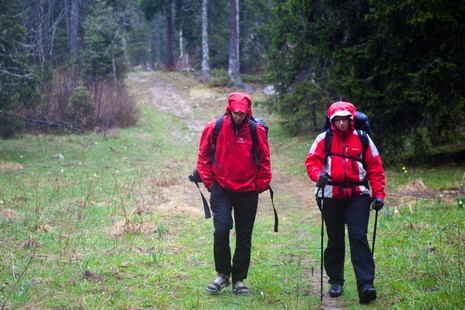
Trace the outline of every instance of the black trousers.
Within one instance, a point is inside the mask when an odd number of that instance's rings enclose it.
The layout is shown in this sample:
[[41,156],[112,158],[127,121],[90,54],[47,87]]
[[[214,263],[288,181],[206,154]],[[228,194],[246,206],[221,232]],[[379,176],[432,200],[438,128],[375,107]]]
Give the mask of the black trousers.
[[324,255],[324,266],[329,279],[329,284],[344,284],[344,277],[345,241],[345,224],[347,224],[351,259],[354,270],[357,283],[357,287],[359,290],[365,285],[373,285],[375,270],[375,266],[367,238],[368,224],[369,220],[371,199],[369,195],[363,195],[350,199],[324,199],[323,209],[323,213],[328,240]]
[[[232,279],[233,283],[239,280],[243,280],[247,278],[251,255],[251,241],[253,228],[257,211],[258,199],[258,195],[256,192],[242,193],[235,193],[227,191],[217,184],[212,189],[210,199],[211,208],[213,213],[214,233],[214,249],[215,268],[217,272],[228,276],[232,274]],[[236,245],[233,258],[231,263],[230,231],[233,227],[233,210],[234,212],[234,218],[236,238]]]

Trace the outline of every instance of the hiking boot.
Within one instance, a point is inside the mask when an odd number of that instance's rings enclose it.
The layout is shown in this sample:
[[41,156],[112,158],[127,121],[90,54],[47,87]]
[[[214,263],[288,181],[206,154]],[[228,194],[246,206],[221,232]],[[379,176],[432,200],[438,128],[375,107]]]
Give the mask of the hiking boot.
[[330,297],[337,297],[343,294],[343,289],[342,284],[332,284],[329,290],[329,293]]
[[233,286],[233,293],[237,295],[244,294],[246,294],[250,293],[250,289],[245,286],[242,282],[243,281],[236,281]]
[[376,299],[377,297],[376,291],[372,285],[366,285],[362,287],[362,288],[359,292],[359,303],[362,304],[367,304]]
[[224,288],[230,285],[229,277],[218,273],[217,277],[206,287],[207,291],[208,291],[212,293],[217,293],[221,292]]

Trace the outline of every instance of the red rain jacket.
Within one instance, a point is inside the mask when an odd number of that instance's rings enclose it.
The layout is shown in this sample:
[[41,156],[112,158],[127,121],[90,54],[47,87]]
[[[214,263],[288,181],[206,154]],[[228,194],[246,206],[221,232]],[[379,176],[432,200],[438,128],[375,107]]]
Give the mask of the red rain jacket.
[[[216,163],[211,162],[211,148],[216,119],[211,120],[205,127],[201,136],[198,155],[197,170],[206,188],[211,189],[215,182],[228,191],[237,192],[251,192],[255,191],[260,193],[268,189],[272,177],[271,173],[270,152],[265,130],[261,125],[257,124],[257,133],[258,145],[256,146],[260,164],[257,167],[252,150],[252,139],[249,126],[249,120],[252,114],[251,105],[252,101],[249,95],[242,93],[231,93],[228,98],[228,104],[221,129],[217,138],[215,156]],[[235,128],[234,123],[231,117],[230,111],[243,112],[247,114],[246,118],[239,128]]]
[[[365,171],[362,162],[339,156],[329,156],[326,165],[325,161],[326,154],[325,149],[325,141],[326,133],[324,132],[318,135],[310,149],[305,161],[305,165],[309,176],[316,183],[322,170],[326,172],[331,176],[330,183],[337,183],[333,185],[328,184],[325,188],[324,198],[345,199],[350,198],[354,195],[369,194],[369,189],[362,185],[351,186],[368,178],[372,191],[372,196],[380,198],[384,201],[385,195],[385,181],[384,170],[379,152],[370,137],[369,144],[365,155],[366,169]],[[350,126],[346,131],[340,131],[331,123],[331,128],[333,131],[331,148],[330,152],[356,158],[363,154],[363,147],[354,125],[357,116],[355,107],[351,103],[339,101],[331,105],[328,111],[328,117],[331,118],[336,113],[338,114],[343,111],[349,111],[351,115]],[[320,198],[322,193],[316,190]],[[342,183],[347,185],[338,185]]]

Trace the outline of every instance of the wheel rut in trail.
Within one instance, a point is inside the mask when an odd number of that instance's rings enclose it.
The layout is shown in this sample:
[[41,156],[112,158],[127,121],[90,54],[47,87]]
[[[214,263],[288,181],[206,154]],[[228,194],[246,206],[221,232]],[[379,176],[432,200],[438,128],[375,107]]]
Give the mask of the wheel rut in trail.
[[[227,95],[231,92],[241,90],[235,89],[210,89],[194,80],[180,77],[171,73],[155,73],[147,75],[131,75],[128,82],[129,86],[137,101],[154,107],[164,114],[166,118],[175,117],[180,124],[171,128],[172,138],[179,143],[192,144],[193,148],[197,149],[201,133],[206,123],[211,119],[223,113],[226,106]],[[319,225],[320,214],[316,205],[314,197],[314,186],[305,174],[289,176],[282,174],[277,167],[273,165],[273,161],[282,161],[279,148],[287,146],[275,146],[271,140],[270,145],[272,156],[272,167],[273,177],[272,186],[275,193],[275,203],[281,224],[285,219],[300,221],[304,225]],[[182,179],[170,186],[161,189],[165,201],[158,207],[172,214],[189,214],[194,217],[202,216],[201,200],[194,208],[187,203],[199,195],[197,188],[193,186],[186,186],[186,180]],[[320,298],[320,270],[319,257],[302,257],[302,263],[305,281],[303,294],[309,298]],[[327,281],[325,277],[324,282],[324,299],[320,309],[343,309],[343,300],[330,298],[327,294]],[[298,238],[309,240],[301,246],[305,249],[310,242],[315,243],[321,235],[310,236],[302,230],[301,232],[296,232]],[[269,206],[269,194],[260,196],[260,205]],[[254,98],[262,95],[258,90],[249,94]],[[189,170],[196,163],[184,163]],[[290,233],[280,228],[280,234]],[[190,130],[181,130],[181,126]],[[290,203],[286,197],[294,202]],[[312,271],[311,266],[315,266]]]

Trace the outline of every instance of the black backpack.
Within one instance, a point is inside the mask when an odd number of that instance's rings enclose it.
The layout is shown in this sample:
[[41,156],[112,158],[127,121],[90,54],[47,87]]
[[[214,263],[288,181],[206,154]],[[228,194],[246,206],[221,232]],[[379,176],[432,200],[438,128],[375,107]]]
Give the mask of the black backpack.
[[[266,132],[266,137],[268,137],[268,127],[264,121],[259,118],[255,118],[252,116],[249,120],[249,126],[251,134],[252,140],[252,150],[257,167],[260,164],[258,154],[256,147],[258,145],[257,130],[257,123],[263,126]],[[194,169],[193,174],[187,177],[190,181],[195,183],[199,190],[201,195],[204,206],[205,216],[208,220],[211,216],[210,210],[206,199],[200,189],[198,183],[201,183],[202,181],[196,169]],[[216,120],[213,136],[211,158],[212,162],[219,166],[215,159],[216,142],[224,120],[224,114]],[[278,226],[279,222],[277,213],[276,209],[274,205],[274,193],[270,185],[269,187],[270,195],[274,213],[275,221],[274,228],[274,232],[278,232]]]

